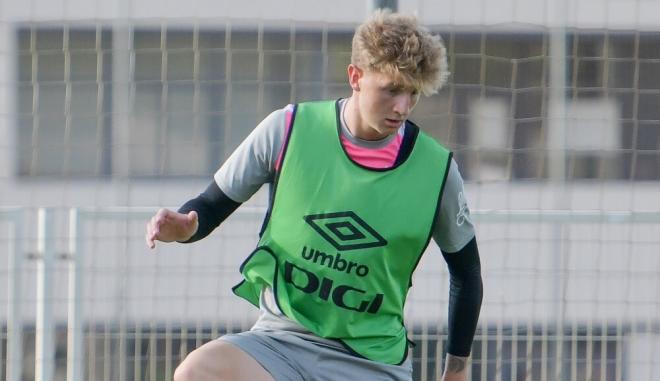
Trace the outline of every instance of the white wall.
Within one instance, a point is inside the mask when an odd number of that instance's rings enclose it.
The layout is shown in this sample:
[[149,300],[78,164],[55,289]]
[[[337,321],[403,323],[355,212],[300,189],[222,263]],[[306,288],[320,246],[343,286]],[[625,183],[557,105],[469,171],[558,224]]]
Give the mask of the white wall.
[[[157,0],[120,0],[116,1],[86,0],[1,0],[2,18],[9,21],[110,20],[119,18],[142,19],[176,19],[195,18],[202,22],[220,18],[294,20],[341,22],[356,22],[363,19],[368,9],[368,1],[340,0],[333,1],[315,0],[254,0],[244,1],[222,0],[161,1]],[[481,0],[399,0],[399,11],[417,14],[425,23],[453,25],[486,25],[500,27],[508,25],[523,28],[527,25],[538,25],[553,26],[556,20],[569,26],[584,28],[645,29],[657,30],[659,26],[657,16],[660,12],[660,2],[645,0],[500,0],[495,1]],[[566,1],[566,5],[560,10],[561,1]],[[552,15],[560,8],[557,19]]]

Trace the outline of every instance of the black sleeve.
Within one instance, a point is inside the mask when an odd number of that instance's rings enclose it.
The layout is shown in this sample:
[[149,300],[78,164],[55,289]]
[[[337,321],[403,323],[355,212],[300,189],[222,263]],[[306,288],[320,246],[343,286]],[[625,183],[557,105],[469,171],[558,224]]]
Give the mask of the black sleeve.
[[479,316],[483,294],[483,290],[479,256],[476,238],[474,238],[458,252],[453,253],[441,252],[447,263],[450,274],[450,290],[448,314],[448,345],[447,352],[453,355],[465,357],[469,356]]
[[214,180],[206,190],[195,198],[188,201],[179,208],[178,212],[186,214],[191,211],[196,211],[198,215],[198,220],[199,226],[197,232],[189,239],[181,243],[189,243],[197,241],[205,237],[209,234],[232,213],[242,204],[234,201],[224,194]]

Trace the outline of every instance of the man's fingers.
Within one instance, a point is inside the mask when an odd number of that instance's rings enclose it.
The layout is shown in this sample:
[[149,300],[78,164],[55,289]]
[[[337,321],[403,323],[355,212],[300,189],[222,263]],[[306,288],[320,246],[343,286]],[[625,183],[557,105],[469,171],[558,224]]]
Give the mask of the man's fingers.
[[155,242],[148,237],[146,237],[146,241],[148,248],[153,249],[155,248]]
[[152,225],[154,228],[159,226],[165,222],[166,218],[165,213],[161,213],[161,211],[159,211],[152,219]]
[[169,210],[165,208],[160,208],[156,214],[156,217],[162,218],[166,216],[169,211]]
[[145,239],[147,247],[148,247],[152,250],[155,246],[154,238],[152,234],[148,231],[147,232],[145,235]]
[[151,249],[155,248],[155,241],[157,238],[159,230],[159,226],[160,224],[156,216],[153,216],[146,226],[146,231],[145,238],[147,246]]
[[171,211],[165,208],[161,208],[156,214],[154,217],[158,223],[159,225],[164,223],[168,221],[172,216],[174,213]]

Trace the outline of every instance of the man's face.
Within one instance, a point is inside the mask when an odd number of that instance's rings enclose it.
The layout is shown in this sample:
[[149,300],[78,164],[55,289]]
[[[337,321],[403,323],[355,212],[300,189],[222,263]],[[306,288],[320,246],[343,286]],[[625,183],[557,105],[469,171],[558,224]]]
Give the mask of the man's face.
[[402,123],[406,120],[419,99],[418,90],[404,86],[386,74],[364,70],[356,68],[358,72],[357,86],[358,90],[353,93],[357,97],[359,108],[359,124],[358,129],[364,139],[375,140],[380,139],[397,132]]

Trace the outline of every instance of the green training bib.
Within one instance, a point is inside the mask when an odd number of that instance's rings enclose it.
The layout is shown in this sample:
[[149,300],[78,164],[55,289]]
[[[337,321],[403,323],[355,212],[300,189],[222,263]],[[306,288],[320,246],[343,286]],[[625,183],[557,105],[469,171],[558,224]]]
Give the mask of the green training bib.
[[405,360],[407,352],[407,333],[403,323],[403,310],[413,272],[430,240],[433,226],[452,153],[415,127],[416,137],[409,156],[394,168],[381,170],[365,168],[350,159],[341,145],[337,101],[301,103],[296,107],[289,136],[284,148],[281,169],[277,175],[271,207],[258,247],[242,265],[240,270],[245,279],[233,289],[235,293],[258,306],[260,293],[264,286],[272,287],[281,312],[321,337],[339,340],[353,352],[369,359],[389,364],[399,364]]

